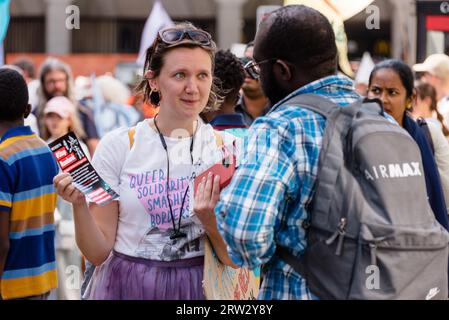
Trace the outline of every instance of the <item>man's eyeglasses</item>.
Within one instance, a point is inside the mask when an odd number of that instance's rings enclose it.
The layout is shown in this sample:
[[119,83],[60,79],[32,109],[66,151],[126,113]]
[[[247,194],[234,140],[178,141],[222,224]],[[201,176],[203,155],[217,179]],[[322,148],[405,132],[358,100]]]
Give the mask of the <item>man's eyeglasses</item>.
[[211,46],[211,38],[210,34],[202,30],[188,29],[183,30],[172,28],[171,29],[167,29],[159,31],[159,35],[163,42],[170,45],[178,43],[185,39],[187,35],[192,41],[193,41],[203,46]]
[[253,61],[255,60],[251,60],[244,65],[244,68],[247,73],[252,79],[257,80],[260,78],[260,66],[261,64],[275,60],[277,59],[275,58],[271,58],[258,62]]

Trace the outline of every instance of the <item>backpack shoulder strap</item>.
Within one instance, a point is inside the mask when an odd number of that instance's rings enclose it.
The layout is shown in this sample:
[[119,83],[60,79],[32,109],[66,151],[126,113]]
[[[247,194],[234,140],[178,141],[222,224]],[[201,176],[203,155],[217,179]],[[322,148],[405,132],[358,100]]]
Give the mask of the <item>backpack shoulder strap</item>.
[[297,104],[310,110],[316,112],[320,114],[326,118],[331,114],[334,109],[339,107],[338,105],[326,98],[315,94],[302,94],[293,97],[283,103],[287,105],[290,104]]
[[132,149],[133,145],[134,145],[134,141],[135,131],[136,127],[132,127],[128,129],[128,133],[130,149]]
[[[322,115],[323,117],[328,118],[336,109],[341,110],[341,106],[333,102],[327,98],[314,94],[303,94],[294,97],[286,101],[285,104],[297,104],[303,107],[318,113]],[[376,99],[359,99],[342,109],[343,113],[351,117],[355,116],[360,109],[371,114],[376,115],[383,115],[384,111],[381,103]]]
[[218,147],[223,147],[224,145],[224,141],[222,137],[218,132],[217,130],[213,130],[214,135],[215,137],[216,143]]

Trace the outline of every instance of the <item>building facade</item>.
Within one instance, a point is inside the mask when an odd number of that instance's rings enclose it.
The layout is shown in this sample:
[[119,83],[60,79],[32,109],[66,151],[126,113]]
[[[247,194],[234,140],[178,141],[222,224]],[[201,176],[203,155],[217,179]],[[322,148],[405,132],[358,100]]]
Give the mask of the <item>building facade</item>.
[[[29,53],[65,54],[74,53],[137,53],[144,24],[151,10],[155,0],[11,0],[11,22],[5,42],[5,49],[8,54],[22,52]],[[345,22],[345,27],[349,41],[349,59],[358,59],[366,50],[374,56],[400,58],[413,64],[417,59],[417,53],[420,52],[419,60],[425,55],[425,50],[417,45],[417,7],[425,8],[427,2],[439,7],[448,1],[386,0],[375,0],[368,8]],[[161,0],[162,4],[172,19],[176,21],[188,20],[209,31],[217,42],[220,48],[227,49],[234,43],[245,43],[253,39],[256,31],[257,7],[265,5],[282,5],[284,0]],[[73,11],[65,12],[70,5],[79,9],[80,29],[69,30],[66,26],[66,20]],[[368,26],[374,19],[378,19],[378,28],[372,28]]]

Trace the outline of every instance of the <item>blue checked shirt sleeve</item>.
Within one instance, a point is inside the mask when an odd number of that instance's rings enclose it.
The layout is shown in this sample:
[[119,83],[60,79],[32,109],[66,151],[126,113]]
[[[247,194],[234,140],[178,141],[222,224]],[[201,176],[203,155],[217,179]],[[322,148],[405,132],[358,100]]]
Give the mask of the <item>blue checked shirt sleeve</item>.
[[276,227],[277,215],[283,211],[289,183],[294,180],[295,168],[293,156],[295,152],[295,128],[289,128],[288,121],[270,120],[263,122],[255,122],[245,138],[243,151],[240,155],[242,161],[230,185],[221,193],[220,200],[216,207],[216,212],[218,228],[228,245],[228,252],[232,260],[239,266],[247,266],[254,268],[268,261],[274,253],[275,249],[274,240],[274,234]]

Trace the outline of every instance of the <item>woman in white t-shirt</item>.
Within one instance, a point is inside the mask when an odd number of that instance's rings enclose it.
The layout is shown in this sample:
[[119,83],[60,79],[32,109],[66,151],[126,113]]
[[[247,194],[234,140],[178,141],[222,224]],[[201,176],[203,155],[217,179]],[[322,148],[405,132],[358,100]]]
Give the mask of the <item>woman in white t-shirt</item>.
[[204,257],[204,238],[207,233],[217,255],[224,264],[236,267],[228,256],[225,243],[217,230],[215,216],[210,213],[219,197],[219,178],[210,176],[197,187],[205,192],[193,196],[193,179],[223,157],[212,127],[203,123],[198,116],[202,110],[215,107],[217,98],[213,89],[213,66],[215,45],[208,33],[185,22],[161,31],[153,44],[147,51],[145,67],[145,79],[139,87],[152,104],[161,106],[156,118],[142,121],[135,127],[134,136],[131,129],[123,128],[112,131],[103,138],[97,148],[93,160],[93,165],[102,177],[119,195],[121,199],[101,207],[92,203],[88,206],[84,196],[73,186],[71,177],[67,174],[59,174],[54,180],[58,193],[73,204],[77,243],[83,254],[97,267],[86,294],[89,299],[204,299],[202,286]]

